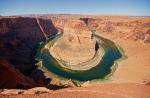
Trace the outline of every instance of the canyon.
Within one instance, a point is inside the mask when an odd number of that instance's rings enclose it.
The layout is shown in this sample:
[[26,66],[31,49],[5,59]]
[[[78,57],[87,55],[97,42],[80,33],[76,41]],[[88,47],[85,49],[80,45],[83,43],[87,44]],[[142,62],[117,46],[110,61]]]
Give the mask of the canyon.
[[[80,63],[85,62],[92,58],[96,52],[96,41],[93,37],[91,31],[95,30],[99,35],[103,37],[111,40],[123,48],[126,58],[118,63],[116,70],[109,80],[110,81],[102,82],[90,83],[89,81],[85,82],[82,87],[73,87],[77,85],[71,80],[60,82],[56,80],[52,82],[52,79],[47,77],[43,71],[39,69],[35,66],[36,62],[35,57],[37,49],[42,42],[46,41],[45,36],[39,26],[37,22],[35,17],[29,16],[24,17],[20,16],[12,16],[8,17],[0,16],[0,82],[0,88],[2,89],[0,92],[0,97],[9,98],[16,96],[23,98],[30,95],[30,94],[34,97],[40,96],[39,98],[45,96],[59,97],[59,94],[62,94],[62,98],[68,98],[65,96],[72,96],[73,98],[86,96],[86,92],[88,93],[92,91],[92,89],[97,89],[88,96],[97,98],[102,97],[106,95],[111,98],[118,96],[118,98],[126,98],[130,96],[134,96],[136,98],[149,98],[150,89],[149,85],[150,81],[150,41],[150,17],[141,17],[119,16],[104,16],[64,15],[46,15],[44,16],[38,16],[38,19],[47,37],[51,37],[56,36],[58,32],[62,32],[63,36],[57,41],[50,50],[52,54],[55,58],[63,60],[68,62],[76,66]],[[49,88],[50,90],[45,89],[42,91],[32,90],[33,87],[45,87]],[[124,95],[111,94],[112,92],[117,92]],[[131,93],[129,89],[137,89]],[[16,89],[28,89],[21,91]],[[29,91],[29,93],[23,95],[23,93]],[[15,90],[9,92],[9,90],[13,89]],[[144,93],[137,94],[140,92],[146,92]],[[126,92],[122,90],[124,88]]]

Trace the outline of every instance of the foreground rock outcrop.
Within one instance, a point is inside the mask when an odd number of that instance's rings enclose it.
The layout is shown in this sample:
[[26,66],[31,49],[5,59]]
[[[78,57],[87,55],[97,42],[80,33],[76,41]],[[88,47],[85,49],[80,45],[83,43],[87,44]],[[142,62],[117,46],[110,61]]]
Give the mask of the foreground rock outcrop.
[[0,88],[12,88],[10,89],[15,88],[21,89],[23,88],[27,89],[28,88],[32,88],[38,86],[38,84],[36,84],[33,80],[28,77],[27,77],[20,72],[19,70],[14,68],[14,66],[13,66],[7,61],[3,59],[0,59]]
[[95,85],[83,87],[69,88],[64,89],[60,90],[52,91],[45,88],[37,88],[26,90],[4,90],[0,92],[0,97],[3,98],[25,98],[29,97],[36,98],[148,98],[150,97],[149,92],[150,94],[150,86],[148,86],[140,84],[127,83],[124,83],[120,84],[111,84]]

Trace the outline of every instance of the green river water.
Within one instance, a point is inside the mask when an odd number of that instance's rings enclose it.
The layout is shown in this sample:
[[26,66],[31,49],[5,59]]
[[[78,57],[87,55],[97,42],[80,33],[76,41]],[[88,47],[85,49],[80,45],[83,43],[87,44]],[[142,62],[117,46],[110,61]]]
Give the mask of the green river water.
[[104,79],[108,76],[112,74],[115,69],[116,65],[115,66],[115,61],[121,58],[123,55],[121,51],[116,44],[112,41],[108,39],[101,37],[94,33],[95,34],[93,34],[96,39],[98,44],[99,44],[100,48],[103,48],[105,52],[104,56],[102,58],[98,64],[90,69],[86,70],[74,70],[62,67],[59,61],[52,56],[47,48],[45,48],[46,45],[51,46],[63,35],[61,34],[60,34],[53,38],[49,39],[49,41],[45,42],[39,46],[36,56],[36,60],[40,62],[42,61],[42,63],[40,63],[40,67],[43,68],[59,77],[80,81],[87,81],[97,79]]

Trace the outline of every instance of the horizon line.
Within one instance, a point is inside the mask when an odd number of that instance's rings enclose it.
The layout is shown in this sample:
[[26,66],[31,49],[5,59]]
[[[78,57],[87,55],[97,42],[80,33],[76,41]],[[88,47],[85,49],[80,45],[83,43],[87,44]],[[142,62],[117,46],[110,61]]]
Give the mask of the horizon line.
[[131,15],[123,14],[125,15],[121,14],[87,14],[73,13],[30,13],[32,14],[28,13],[30,14],[18,14],[8,15],[4,15],[0,14],[0,16],[24,16],[37,15],[42,15],[40,16],[47,15],[76,15],[79,16],[77,15],[86,16],[127,16],[140,17],[150,17],[150,15]]

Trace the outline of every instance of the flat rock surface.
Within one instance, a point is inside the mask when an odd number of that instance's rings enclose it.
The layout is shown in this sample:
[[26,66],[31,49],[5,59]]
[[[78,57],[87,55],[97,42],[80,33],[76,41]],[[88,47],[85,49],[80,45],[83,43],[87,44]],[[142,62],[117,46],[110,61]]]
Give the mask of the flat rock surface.
[[[34,91],[34,89],[32,93],[25,94],[26,91],[22,92],[22,94],[14,94],[8,95],[5,93],[6,94],[1,94],[4,92],[1,92],[0,97],[3,98],[28,98],[26,97],[35,98],[150,98],[150,94],[149,96],[150,90],[150,86],[147,86],[142,84],[138,84],[126,83],[127,84],[121,83],[123,84],[106,84],[86,86],[84,87],[68,88],[60,90],[52,91],[47,91],[46,89],[46,92],[33,94]],[[39,90],[40,92],[40,87]]]

